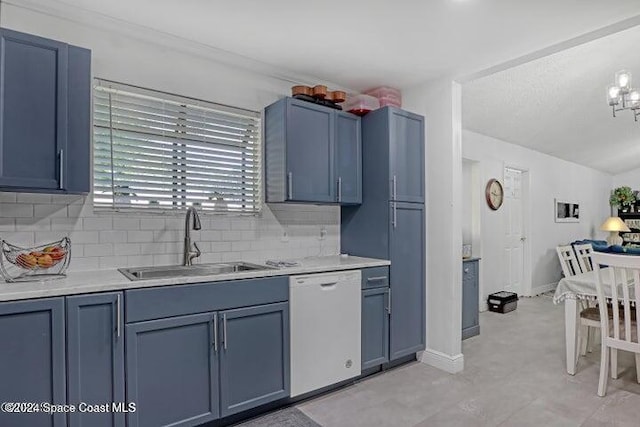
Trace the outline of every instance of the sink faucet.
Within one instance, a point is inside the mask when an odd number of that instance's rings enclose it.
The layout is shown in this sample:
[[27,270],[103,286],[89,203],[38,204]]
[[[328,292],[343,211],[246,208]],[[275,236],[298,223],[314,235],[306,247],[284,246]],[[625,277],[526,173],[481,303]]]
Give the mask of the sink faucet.
[[185,225],[184,252],[184,258],[183,265],[188,266],[192,265],[192,259],[198,257],[202,254],[196,243],[193,243],[194,251],[191,250],[190,224],[189,222],[190,217],[193,217],[193,225],[192,223],[193,230],[201,230],[201,224],[197,210],[193,207],[189,207],[186,212]]

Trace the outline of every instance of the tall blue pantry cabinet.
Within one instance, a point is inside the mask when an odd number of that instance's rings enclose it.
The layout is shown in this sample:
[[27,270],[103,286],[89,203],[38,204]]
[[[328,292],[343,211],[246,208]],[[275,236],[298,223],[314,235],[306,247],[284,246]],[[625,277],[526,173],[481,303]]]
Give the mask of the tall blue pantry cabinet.
[[341,252],[353,255],[387,259],[391,261],[390,271],[389,312],[389,360],[392,361],[425,349],[425,239],[424,174],[425,150],[424,117],[394,107],[386,107],[369,113],[362,118],[362,204],[358,206],[343,206],[341,212]]

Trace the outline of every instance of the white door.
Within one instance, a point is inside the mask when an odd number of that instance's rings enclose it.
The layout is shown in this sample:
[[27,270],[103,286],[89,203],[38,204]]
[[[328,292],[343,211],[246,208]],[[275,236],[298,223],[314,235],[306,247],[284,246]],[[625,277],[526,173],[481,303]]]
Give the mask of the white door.
[[504,278],[504,289],[521,294],[524,292],[524,246],[526,238],[524,234],[523,219],[523,208],[524,204],[523,187],[523,172],[512,168],[505,168],[504,177],[504,187],[505,197],[504,201],[505,219]]

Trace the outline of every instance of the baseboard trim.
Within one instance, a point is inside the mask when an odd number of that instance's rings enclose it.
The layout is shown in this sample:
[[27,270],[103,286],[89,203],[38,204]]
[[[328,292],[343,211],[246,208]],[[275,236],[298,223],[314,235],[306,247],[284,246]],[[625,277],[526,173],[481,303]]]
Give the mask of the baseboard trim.
[[462,353],[451,356],[433,349],[426,349],[419,357],[420,362],[427,364],[436,368],[452,374],[462,372],[464,368],[464,357]]
[[531,289],[531,296],[536,296],[541,294],[547,292],[555,290],[557,286],[557,282],[553,282],[551,283],[550,283],[538,286]]

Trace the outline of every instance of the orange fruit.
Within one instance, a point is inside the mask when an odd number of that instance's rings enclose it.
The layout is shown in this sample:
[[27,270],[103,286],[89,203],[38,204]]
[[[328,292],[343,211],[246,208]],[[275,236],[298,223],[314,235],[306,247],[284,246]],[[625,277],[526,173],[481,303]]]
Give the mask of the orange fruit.
[[40,257],[37,260],[38,265],[41,267],[47,268],[52,266],[53,264],[53,260],[51,256],[47,254],[45,254]]

